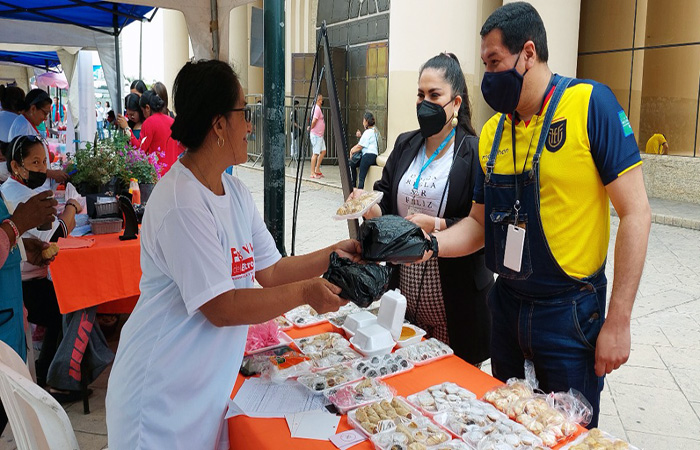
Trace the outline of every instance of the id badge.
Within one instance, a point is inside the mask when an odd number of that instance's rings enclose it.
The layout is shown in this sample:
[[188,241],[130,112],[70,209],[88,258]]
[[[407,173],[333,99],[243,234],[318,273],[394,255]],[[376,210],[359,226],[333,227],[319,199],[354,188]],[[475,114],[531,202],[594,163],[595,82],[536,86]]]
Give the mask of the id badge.
[[506,238],[506,242],[504,256],[504,266],[516,272],[520,272],[525,239],[526,230],[523,228],[510,224],[509,224]]

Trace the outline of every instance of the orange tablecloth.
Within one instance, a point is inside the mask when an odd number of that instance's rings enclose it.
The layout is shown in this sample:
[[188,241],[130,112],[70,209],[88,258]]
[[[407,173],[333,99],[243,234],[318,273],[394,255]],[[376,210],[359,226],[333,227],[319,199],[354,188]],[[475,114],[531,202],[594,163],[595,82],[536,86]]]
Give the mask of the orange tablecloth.
[[[452,381],[470,390],[480,397],[488,390],[503,383],[455,356],[451,356],[416,368],[408,372],[385,379],[386,383],[394,387],[399,395],[404,397],[445,381]],[[327,450],[338,449],[329,441],[292,439],[285,418],[272,418],[266,419],[238,416],[228,420],[230,445],[230,450],[259,449],[282,449]],[[296,328],[286,332],[294,339],[333,330],[332,326],[327,323],[302,329]],[[375,447],[368,440],[352,447],[352,450],[370,450]],[[341,432],[352,428],[344,414],[336,431]],[[231,396],[233,397],[246,379],[240,373]]]
[[119,241],[119,233],[89,236],[96,241],[92,247],[79,249],[62,249],[50,267],[60,311],[64,314],[78,310],[115,301],[119,301],[105,306],[107,311],[100,308],[100,312],[130,312],[140,293],[139,284],[141,276],[140,259],[140,238],[127,241]]

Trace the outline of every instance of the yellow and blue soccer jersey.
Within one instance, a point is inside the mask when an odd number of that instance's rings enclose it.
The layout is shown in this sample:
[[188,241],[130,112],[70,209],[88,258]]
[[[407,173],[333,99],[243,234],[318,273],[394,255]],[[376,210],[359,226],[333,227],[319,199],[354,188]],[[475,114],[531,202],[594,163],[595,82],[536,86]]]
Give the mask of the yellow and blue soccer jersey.
[[[606,86],[591,80],[574,79],[563,95],[555,113],[540,161],[540,213],[545,235],[551,251],[557,262],[568,275],[579,279],[594,274],[604,263],[608,250],[610,218],[609,201],[605,186],[642,162],[629,120],[610,89]],[[516,121],[516,163],[514,168],[511,133],[511,117],[506,118],[494,170],[496,174],[509,175],[529,170],[535,153],[548,103],[548,97],[541,111],[528,122]],[[484,175],[493,140],[501,114],[495,114],[483,127],[480,138],[479,153],[482,169],[476,181],[474,199],[478,203],[484,203]],[[551,83],[555,83],[561,78],[556,75]]]

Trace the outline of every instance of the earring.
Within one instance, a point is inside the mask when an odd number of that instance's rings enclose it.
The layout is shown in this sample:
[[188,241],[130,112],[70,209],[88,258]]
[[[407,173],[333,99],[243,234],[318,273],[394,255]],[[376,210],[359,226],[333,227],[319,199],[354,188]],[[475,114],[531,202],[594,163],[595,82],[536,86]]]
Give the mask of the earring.
[[458,124],[458,111],[454,111],[454,115],[452,120],[451,123],[452,127],[455,128]]
[[226,141],[222,138],[220,136],[217,140],[217,144],[221,149],[224,146],[225,142]]

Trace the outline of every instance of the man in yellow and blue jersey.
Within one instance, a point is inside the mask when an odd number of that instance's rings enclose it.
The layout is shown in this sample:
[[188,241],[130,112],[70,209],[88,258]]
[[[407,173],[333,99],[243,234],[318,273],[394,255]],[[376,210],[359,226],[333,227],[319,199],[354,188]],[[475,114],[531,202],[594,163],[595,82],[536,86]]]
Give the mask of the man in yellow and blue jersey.
[[[630,315],[643,268],[650,226],[650,210],[643,182],[640,155],[628,118],[608,87],[590,80],[570,79],[552,73],[548,66],[548,53],[545,28],[537,11],[529,3],[517,2],[504,5],[493,13],[482,26],[481,56],[486,68],[481,91],[490,107],[499,112],[484,125],[480,138],[481,171],[475,187],[474,204],[469,216],[436,236],[440,257],[454,257],[470,254],[484,246],[487,266],[499,275],[488,297],[492,321],[491,355],[493,375],[500,379],[523,378],[525,359],[533,362],[541,388],[546,391],[568,391],[571,387],[583,393],[593,407],[593,419],[589,427],[597,426],[604,376],[626,363],[630,352]],[[615,250],[613,287],[607,317],[605,265],[609,239],[611,200],[620,218]]]

